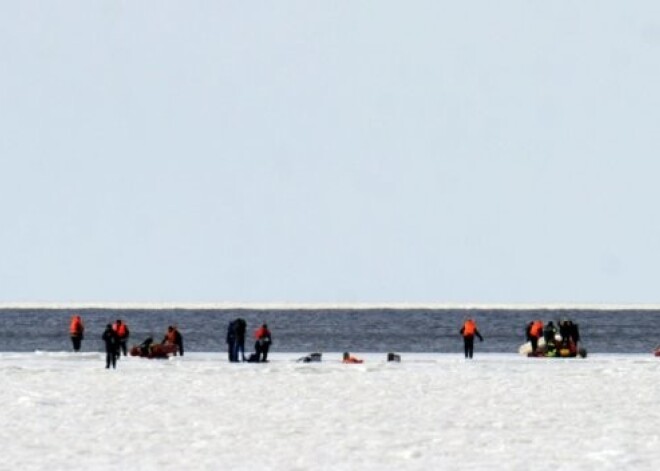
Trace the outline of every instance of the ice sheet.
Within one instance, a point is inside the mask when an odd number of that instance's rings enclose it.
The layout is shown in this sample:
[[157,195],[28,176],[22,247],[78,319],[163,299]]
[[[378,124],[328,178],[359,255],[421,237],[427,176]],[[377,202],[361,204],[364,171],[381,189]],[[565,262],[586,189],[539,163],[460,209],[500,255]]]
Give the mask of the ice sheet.
[[41,353],[0,353],[0,408],[3,420],[0,436],[5,462],[15,469],[174,470],[262,469],[285,470],[349,470],[512,469],[557,470],[658,469],[660,465],[660,413],[657,383],[660,360],[649,355],[594,355],[584,359],[530,359],[514,355],[479,354],[470,362],[457,355],[402,353],[402,363],[386,363],[386,354],[359,354],[366,362],[360,365],[341,365],[339,353],[324,353],[322,363],[295,363],[302,353],[274,354],[268,364],[228,364],[224,354],[199,353],[162,361],[123,357],[116,370],[105,370],[103,354]]

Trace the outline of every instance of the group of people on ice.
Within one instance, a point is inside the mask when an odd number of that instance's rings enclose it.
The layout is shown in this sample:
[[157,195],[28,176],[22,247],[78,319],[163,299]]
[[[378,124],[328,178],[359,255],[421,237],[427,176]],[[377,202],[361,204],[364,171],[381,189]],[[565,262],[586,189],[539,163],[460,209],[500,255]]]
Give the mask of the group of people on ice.
[[[167,330],[160,344],[154,343],[152,338],[148,337],[139,345],[132,348],[130,352],[131,356],[138,356],[150,358],[164,358],[171,354],[184,356],[183,338],[176,326],[170,325]],[[119,319],[113,324],[107,324],[106,328],[102,336],[105,345],[106,355],[106,368],[116,368],[116,362],[120,355],[126,356],[128,351],[127,346],[127,342],[129,335],[129,331],[127,325]]]
[[255,340],[254,349],[255,351],[246,357],[245,352],[245,346],[247,326],[247,322],[242,318],[238,318],[231,321],[228,326],[226,339],[229,361],[232,362],[246,361],[251,362],[267,362],[269,349],[272,344],[272,334],[265,323],[255,330],[254,335]]
[[586,356],[586,351],[579,348],[580,337],[578,324],[566,319],[558,321],[558,326],[551,321],[544,325],[542,320],[530,321],[526,328],[526,339],[529,343],[530,347],[528,354],[530,356],[557,357],[565,357]]
[[[183,338],[176,326],[169,326],[160,344],[153,343],[153,339],[149,336],[141,345],[131,348],[131,355],[151,358],[175,354],[184,355]],[[106,355],[106,368],[116,368],[116,364],[121,355],[127,356],[128,350],[127,344],[130,334],[127,324],[118,318],[114,324],[107,324],[101,338],[104,343]],[[84,335],[85,328],[80,315],[74,315],[71,319],[69,332],[74,352],[79,352]]]
[[[578,325],[570,320],[563,319],[555,325],[552,320],[545,324],[540,320],[530,321],[525,330],[527,345],[522,346],[520,351],[528,356],[565,357],[586,356],[584,349],[579,348],[580,337]],[[270,348],[272,344],[272,335],[265,322],[254,331],[254,352],[246,356],[245,349],[247,326],[245,319],[239,317],[229,322],[226,338],[229,362],[267,362]],[[131,349],[131,355],[152,358],[165,358],[170,355],[184,355],[183,338],[176,326],[170,324],[160,344],[154,343],[151,337]],[[106,353],[106,368],[116,368],[117,359],[122,355],[127,356],[127,343],[130,333],[127,325],[120,318],[113,324],[107,324],[102,336]],[[463,339],[465,359],[473,359],[475,336],[480,342],[484,340],[474,319],[466,318],[459,332]],[[80,315],[75,315],[71,318],[70,335],[74,352],[80,351],[82,341],[84,337],[84,326]],[[341,360],[345,363],[360,363],[360,361],[346,352]]]

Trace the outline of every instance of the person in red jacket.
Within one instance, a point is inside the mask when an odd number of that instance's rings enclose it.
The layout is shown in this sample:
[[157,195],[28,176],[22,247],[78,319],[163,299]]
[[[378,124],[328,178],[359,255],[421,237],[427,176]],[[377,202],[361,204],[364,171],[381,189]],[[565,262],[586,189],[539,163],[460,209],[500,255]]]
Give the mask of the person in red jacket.
[[544,325],[542,320],[537,320],[529,323],[526,330],[527,339],[530,341],[531,345],[532,352],[531,353],[532,355],[536,354],[538,346],[538,342],[539,338],[543,335]]
[[363,360],[355,357],[351,356],[349,352],[344,352],[343,355],[342,363],[347,364],[359,364],[363,363]]
[[81,316],[77,315],[73,315],[71,319],[70,328],[70,336],[74,352],[79,352],[81,347],[81,343],[83,339],[84,327]]
[[267,324],[264,323],[260,328],[255,331],[255,350],[257,357],[257,362],[266,362],[270,346],[272,343],[272,338],[271,333],[268,328]]
[[176,326],[168,326],[168,329],[162,341],[162,344],[166,344],[175,345],[177,348],[179,356],[184,356],[184,351],[182,335],[181,335]]
[[475,321],[472,319],[467,319],[464,323],[463,327],[460,329],[460,333],[463,337],[464,341],[464,346],[465,358],[473,358],[474,340],[475,335],[483,342],[483,338],[478,330]]
[[117,350],[117,356],[119,357],[120,353],[123,353],[123,357],[127,355],[127,341],[130,333],[128,328],[126,324],[122,322],[119,318],[112,327],[116,333],[119,340],[119,344]]

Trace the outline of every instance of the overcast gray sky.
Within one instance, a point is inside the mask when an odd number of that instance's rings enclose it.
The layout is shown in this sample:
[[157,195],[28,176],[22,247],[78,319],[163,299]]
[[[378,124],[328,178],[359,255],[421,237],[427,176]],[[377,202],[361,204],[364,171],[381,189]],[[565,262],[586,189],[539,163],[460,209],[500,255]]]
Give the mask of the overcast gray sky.
[[0,301],[307,302],[651,303],[660,301],[659,277],[660,257],[660,2],[654,1],[241,1],[33,1],[0,2]]

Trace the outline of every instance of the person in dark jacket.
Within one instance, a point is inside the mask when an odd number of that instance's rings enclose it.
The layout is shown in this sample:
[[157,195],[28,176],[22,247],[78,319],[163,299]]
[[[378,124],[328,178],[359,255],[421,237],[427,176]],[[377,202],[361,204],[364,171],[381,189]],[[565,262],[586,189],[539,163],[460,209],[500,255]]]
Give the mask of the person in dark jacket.
[[110,368],[111,364],[116,369],[117,354],[119,347],[120,340],[118,335],[113,328],[111,324],[107,324],[106,328],[102,336],[102,340],[103,340],[105,344],[106,356],[106,369]]
[[182,356],[184,355],[184,350],[183,339],[181,334],[179,331],[177,326],[175,324],[174,329],[175,334],[174,341],[176,346],[177,344],[179,351],[179,355]]
[[574,344],[576,351],[578,350],[578,345],[580,341],[580,335],[579,331],[578,324],[571,321],[569,321],[569,337],[570,339]]
[[463,336],[464,342],[464,350],[465,358],[473,359],[474,341],[474,336],[477,336],[483,342],[483,338],[478,330],[475,321],[472,319],[467,319],[462,327],[459,332]]
[[235,357],[236,334],[236,330],[235,321],[231,321],[228,326],[227,332],[226,341],[228,348],[228,353],[229,361],[232,362],[238,361]]
[[245,352],[245,339],[247,327],[246,320],[239,318],[234,321],[235,323],[235,338],[234,357],[234,361],[239,362],[239,354],[242,361],[246,361]]
[[563,319],[559,321],[559,333],[561,337],[561,341],[563,345],[567,345],[570,337],[570,334],[569,321],[565,319]]
[[546,344],[546,349],[545,356],[556,356],[556,341],[557,329],[553,322],[554,321],[549,321],[544,328],[543,332],[543,336]]

